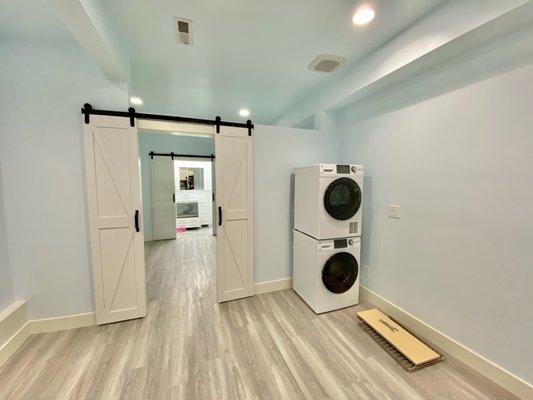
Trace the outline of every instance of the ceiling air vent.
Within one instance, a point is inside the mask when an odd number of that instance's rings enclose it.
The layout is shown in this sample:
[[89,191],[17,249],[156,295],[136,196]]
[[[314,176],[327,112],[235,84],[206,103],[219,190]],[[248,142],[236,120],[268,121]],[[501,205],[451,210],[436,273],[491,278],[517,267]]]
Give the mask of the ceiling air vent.
[[339,56],[327,54],[320,55],[311,62],[308,68],[309,70],[314,71],[329,73],[334,71],[338,69],[342,65],[343,65],[346,60],[346,58]]
[[191,45],[192,43],[192,22],[191,20],[175,17],[173,19],[177,42],[182,44]]

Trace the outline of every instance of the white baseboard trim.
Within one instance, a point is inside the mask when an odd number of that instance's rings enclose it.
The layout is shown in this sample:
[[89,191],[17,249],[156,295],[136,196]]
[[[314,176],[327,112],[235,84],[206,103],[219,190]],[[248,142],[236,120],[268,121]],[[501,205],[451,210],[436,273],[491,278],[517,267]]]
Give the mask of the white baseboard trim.
[[33,320],[28,320],[26,305],[25,301],[18,301],[0,313],[0,366],[21,346],[28,337],[34,334],[59,331],[95,325],[96,321],[94,313],[87,313],[62,317]]
[[[60,331],[96,325],[95,312],[60,317],[32,320],[28,320],[25,301],[20,301],[15,303],[7,309],[0,313],[0,367],[13,353],[30,335],[35,334]],[[256,283],[254,286],[255,294],[259,294],[292,288],[292,278],[285,278],[276,280]]]
[[360,292],[361,298],[366,300],[378,307],[383,311],[391,316],[421,338],[428,341],[483,375],[521,399],[533,399],[533,386],[527,382],[509,372],[480,355],[437,330],[407,312],[364,286],[360,286]]
[[255,294],[260,294],[292,288],[292,278],[284,278],[282,279],[263,282],[259,282],[254,284],[254,290]]
[[34,320],[29,321],[29,327],[31,334],[35,334],[42,333],[59,331],[84,327],[96,325],[95,312],[86,313],[67,316]]
[[0,367],[31,334],[28,329],[28,318],[27,314],[26,303],[22,300],[14,303],[10,306],[0,312]]

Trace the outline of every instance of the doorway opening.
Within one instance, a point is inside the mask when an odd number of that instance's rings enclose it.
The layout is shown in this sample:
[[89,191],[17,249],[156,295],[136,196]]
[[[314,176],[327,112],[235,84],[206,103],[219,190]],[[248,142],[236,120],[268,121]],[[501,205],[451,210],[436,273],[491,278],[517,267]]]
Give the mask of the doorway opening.
[[142,197],[144,237],[146,242],[161,240],[172,240],[199,233],[215,235],[214,213],[215,187],[214,179],[215,173],[215,130],[213,126],[172,123],[163,123],[147,120],[140,120],[138,132],[139,154],[141,169]]
[[[145,271],[148,302],[147,315],[154,315],[158,312],[152,309],[155,305],[168,304],[176,304],[183,293],[187,293],[191,302],[197,302],[201,297],[216,303],[217,277],[217,240],[214,229],[217,225],[216,215],[213,214],[215,194],[215,140],[213,127],[194,125],[195,130],[205,129],[203,132],[187,132],[187,127],[182,124],[169,124],[153,126],[153,121],[139,121],[138,139],[141,176],[143,216]],[[147,123],[150,129],[142,129]]]
[[213,219],[213,207],[212,203],[214,198],[213,178],[212,161],[205,161],[174,159],[175,194],[176,218],[176,235],[178,239],[183,237],[207,235],[215,235]]

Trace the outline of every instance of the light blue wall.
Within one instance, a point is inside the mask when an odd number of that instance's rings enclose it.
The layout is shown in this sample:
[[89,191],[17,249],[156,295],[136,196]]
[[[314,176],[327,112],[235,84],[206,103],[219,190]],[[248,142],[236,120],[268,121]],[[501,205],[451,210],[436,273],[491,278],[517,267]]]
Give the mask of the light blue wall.
[[215,154],[214,139],[210,138],[187,136],[180,136],[168,134],[142,133],[139,136],[139,148],[141,164],[142,195],[143,207],[143,218],[145,239],[150,239],[152,235],[152,206],[150,160],[148,153],[151,151],[163,153],[189,154],[206,155]]
[[5,219],[11,268],[16,297],[27,300],[31,319],[70,315],[94,311],[87,216],[82,125],[80,109],[84,102],[90,102],[97,108],[128,109],[127,94],[120,88],[110,84],[85,54],[64,26],[49,3],[32,0],[10,0],[2,3],[1,22],[3,27],[9,24],[21,26],[20,34],[15,28],[0,40],[0,148]]
[[[533,299],[531,287],[533,280],[533,215],[530,208],[533,203],[532,132],[533,66],[527,66],[345,128],[341,140],[342,155],[345,162],[359,162],[365,165],[362,263],[369,267],[369,276],[363,276],[363,283],[372,290],[441,332],[525,380],[533,384],[533,362],[523,355],[533,354],[533,312]],[[389,219],[387,214],[390,203],[400,205],[400,219]]]
[[291,175],[294,167],[317,163],[335,163],[339,157],[338,150],[338,135],[301,129],[260,125],[256,125],[253,141],[254,161],[254,253],[255,282],[262,282],[292,277],[292,184]]
[[13,282],[10,265],[7,237],[5,222],[4,206],[2,185],[1,172],[1,159],[0,162],[0,314],[3,309],[13,303],[15,299],[13,286]]

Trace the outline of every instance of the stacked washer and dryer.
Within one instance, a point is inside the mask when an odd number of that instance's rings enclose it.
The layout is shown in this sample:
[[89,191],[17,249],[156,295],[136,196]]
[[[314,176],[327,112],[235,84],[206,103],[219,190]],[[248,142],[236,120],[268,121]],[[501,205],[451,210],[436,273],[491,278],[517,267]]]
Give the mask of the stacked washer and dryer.
[[359,299],[359,275],[363,185],[363,167],[359,165],[319,164],[295,169],[293,264],[293,288],[299,295],[317,314],[335,310],[357,304]]

